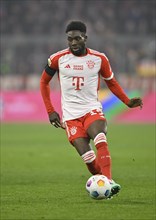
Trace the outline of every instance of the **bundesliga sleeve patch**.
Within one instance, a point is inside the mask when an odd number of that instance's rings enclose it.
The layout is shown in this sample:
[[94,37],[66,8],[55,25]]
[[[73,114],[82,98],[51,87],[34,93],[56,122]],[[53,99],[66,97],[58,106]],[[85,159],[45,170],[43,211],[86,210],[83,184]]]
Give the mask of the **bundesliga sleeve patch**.
[[52,59],[48,58],[48,66],[51,67],[51,60]]

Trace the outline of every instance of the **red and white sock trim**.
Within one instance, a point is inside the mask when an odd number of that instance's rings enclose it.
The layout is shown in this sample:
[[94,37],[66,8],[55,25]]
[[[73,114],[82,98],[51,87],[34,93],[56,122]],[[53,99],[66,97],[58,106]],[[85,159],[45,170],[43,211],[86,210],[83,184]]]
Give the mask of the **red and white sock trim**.
[[93,150],[91,150],[85,153],[81,156],[82,158],[85,163],[91,163],[94,159],[95,161],[96,156]]
[[94,144],[97,145],[99,143],[103,142],[107,142],[106,135],[105,134],[101,132],[101,133],[98,134],[94,139]]

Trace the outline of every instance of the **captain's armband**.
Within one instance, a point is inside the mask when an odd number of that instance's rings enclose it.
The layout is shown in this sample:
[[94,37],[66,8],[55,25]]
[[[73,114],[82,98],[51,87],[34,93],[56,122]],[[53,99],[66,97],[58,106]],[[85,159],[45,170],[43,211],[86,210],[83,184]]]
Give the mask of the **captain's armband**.
[[56,72],[56,70],[48,66],[50,65],[48,63],[45,67],[45,69],[46,73],[50,75],[50,76],[54,76],[54,75]]

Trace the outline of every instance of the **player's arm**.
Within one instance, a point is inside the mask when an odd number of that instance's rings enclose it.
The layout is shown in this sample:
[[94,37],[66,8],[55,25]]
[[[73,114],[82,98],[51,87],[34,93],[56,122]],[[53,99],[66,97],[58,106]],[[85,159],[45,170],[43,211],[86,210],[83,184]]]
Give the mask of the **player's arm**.
[[124,91],[115,78],[108,60],[105,56],[102,60],[101,73],[102,76],[106,83],[108,87],[115,96],[116,96],[124,103],[129,107],[132,108],[140,106],[141,109],[143,105],[142,99],[140,97],[136,97],[131,99],[130,100]]
[[131,99],[128,98],[124,91],[119,84],[115,78],[114,76],[113,78],[109,80],[105,80],[106,83],[108,87],[114,95],[115,95],[124,103],[129,107],[132,108],[140,106],[141,109],[143,105],[142,99],[140,97],[136,97]]
[[46,109],[49,116],[49,121],[56,127],[61,127],[60,118],[59,114],[56,112],[52,104],[50,97],[50,87],[49,83],[56,72],[56,69],[52,68],[47,64],[45,68],[42,73],[40,81],[40,89],[41,93]]

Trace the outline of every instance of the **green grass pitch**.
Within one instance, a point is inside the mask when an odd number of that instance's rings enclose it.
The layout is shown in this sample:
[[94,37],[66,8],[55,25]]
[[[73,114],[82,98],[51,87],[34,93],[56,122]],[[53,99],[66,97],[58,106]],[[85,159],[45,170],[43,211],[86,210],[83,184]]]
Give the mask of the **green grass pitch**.
[[108,128],[108,133],[107,137],[112,158],[112,163],[113,179],[120,183],[122,187],[120,194],[111,200],[94,200],[89,197],[85,189],[86,180],[91,176],[83,162],[74,149],[68,142],[64,130],[53,128],[50,124],[1,124],[1,216],[0,220],[40,220],[48,219],[51,220],[115,220],[155,220],[155,160],[155,125],[118,125],[110,124]]

